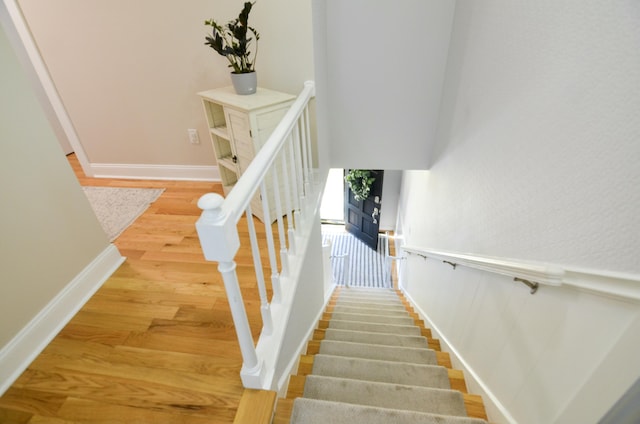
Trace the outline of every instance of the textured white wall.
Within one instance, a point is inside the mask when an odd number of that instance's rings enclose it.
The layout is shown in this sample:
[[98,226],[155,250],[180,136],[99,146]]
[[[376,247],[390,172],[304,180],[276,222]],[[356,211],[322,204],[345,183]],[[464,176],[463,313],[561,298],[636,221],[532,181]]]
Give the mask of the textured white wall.
[[[503,0],[489,0],[481,2],[458,1],[452,36],[436,146],[430,171],[405,173],[398,228],[409,244],[447,250],[628,273],[640,273],[637,255],[640,248],[640,114],[640,3],[633,1],[558,1],[514,2]],[[638,342],[638,305],[559,288],[544,288],[531,297],[525,288],[498,276],[410,259],[408,290],[448,340],[518,423],[594,422],[638,376],[640,349]],[[590,386],[606,383],[607,393],[598,397],[587,393]],[[614,382],[602,377],[615,374]]]
[[640,134],[640,3],[624,1],[602,2],[538,2],[516,3],[496,0],[481,3],[461,2],[458,9],[440,125],[439,142],[431,170],[423,189],[430,199],[422,210],[430,217],[413,227],[415,235],[442,249],[470,251],[489,255],[508,256],[620,271],[640,272],[637,252],[640,245],[640,148],[638,142]]
[[326,0],[312,0],[312,27],[314,71],[316,86],[316,101],[315,116],[317,124],[317,142],[319,169],[321,175],[327,175],[330,168],[330,151],[331,145],[328,103],[328,70],[326,65],[327,61],[327,7]]
[[419,0],[384,1],[350,0],[327,0],[323,8],[326,30],[316,29],[316,36],[325,37],[323,58],[325,62],[317,63],[315,67],[326,70],[326,88],[319,84],[323,93],[318,98],[319,107],[325,108],[329,132],[323,136],[330,144],[330,167],[339,168],[384,169],[427,169],[431,147],[434,139],[448,45],[455,2],[446,0],[427,1]]
[[[226,60],[204,45],[204,37],[208,33],[203,21],[211,17],[224,22],[237,17],[244,0],[196,0],[185,2],[143,0],[134,2],[118,0],[57,0],[44,2],[36,0],[18,0],[27,22],[91,163],[171,165],[216,165],[200,100],[195,94],[200,91],[231,84]],[[304,80],[313,79],[311,20],[311,0],[271,0],[257,3],[251,13],[250,22],[261,34],[257,64],[259,85],[296,94],[302,89]],[[198,128],[201,145],[189,145],[186,128]]]
[[400,194],[402,175],[402,171],[396,170],[385,170],[384,174],[381,211],[380,212],[380,230],[384,230],[395,231],[398,209],[398,202]]

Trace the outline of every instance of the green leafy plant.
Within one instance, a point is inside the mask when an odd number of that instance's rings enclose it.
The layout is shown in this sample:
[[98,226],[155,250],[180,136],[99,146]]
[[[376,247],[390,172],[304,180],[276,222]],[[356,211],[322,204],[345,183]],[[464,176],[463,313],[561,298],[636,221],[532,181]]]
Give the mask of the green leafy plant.
[[371,176],[371,172],[368,170],[363,170],[353,169],[347,173],[344,179],[348,184],[350,189],[353,193],[356,200],[360,201],[365,200],[370,195],[371,187],[376,178]]
[[[255,72],[255,63],[257,55],[257,47],[260,37],[258,32],[252,27],[248,25],[249,14],[252,8],[255,3],[245,2],[242,10],[236,19],[228,22],[225,26],[218,24],[215,20],[211,19],[205,21],[205,25],[213,27],[211,35],[207,35],[205,44],[214,49],[217,53],[226,58],[229,62],[229,67],[233,68],[233,74]],[[252,61],[251,59],[251,53],[249,49],[251,44],[255,40],[255,48]]]

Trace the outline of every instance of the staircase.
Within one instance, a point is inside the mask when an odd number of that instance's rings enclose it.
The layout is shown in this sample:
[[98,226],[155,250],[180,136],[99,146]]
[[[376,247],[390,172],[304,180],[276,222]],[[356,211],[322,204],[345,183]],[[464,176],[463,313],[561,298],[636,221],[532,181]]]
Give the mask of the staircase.
[[341,288],[337,290],[307,349],[307,355],[301,356],[297,375],[291,377],[287,398],[278,400],[274,424],[396,424],[486,424],[486,414],[480,396],[467,394],[462,371],[452,370],[448,354],[440,351],[439,341],[434,339],[407,303],[394,290],[378,289]]

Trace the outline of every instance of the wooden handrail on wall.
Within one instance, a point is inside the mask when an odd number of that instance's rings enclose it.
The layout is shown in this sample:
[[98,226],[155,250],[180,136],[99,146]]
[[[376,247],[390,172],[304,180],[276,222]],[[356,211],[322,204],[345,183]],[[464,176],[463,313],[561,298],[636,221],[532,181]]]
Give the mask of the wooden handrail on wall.
[[540,285],[553,286],[566,286],[602,295],[640,302],[640,275],[620,273],[526,261],[521,261],[508,258],[499,258],[477,255],[473,255],[405,245],[400,248],[408,254],[418,256],[427,259],[434,259],[450,265],[468,267],[511,277],[516,281],[526,284],[534,294]]

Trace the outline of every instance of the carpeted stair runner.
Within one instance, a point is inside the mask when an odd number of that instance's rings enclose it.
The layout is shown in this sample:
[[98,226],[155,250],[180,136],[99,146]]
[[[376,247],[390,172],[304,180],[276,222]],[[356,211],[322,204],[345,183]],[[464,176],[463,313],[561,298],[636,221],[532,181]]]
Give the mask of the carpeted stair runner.
[[434,351],[430,349],[380,345],[349,342],[344,342],[333,340],[324,340],[321,344],[319,353],[327,355],[352,357],[353,358],[363,357],[364,358],[399,362],[436,365],[437,359]]
[[374,407],[359,405],[351,405],[341,402],[337,402],[300,398],[295,400],[291,423],[302,424],[395,424],[487,424],[484,420],[463,417],[459,417],[400,410],[396,409]]
[[428,342],[396,293],[390,290],[349,288],[342,290],[333,310],[317,352],[314,356],[311,372],[304,381],[303,396],[294,400],[291,416],[291,424],[472,424],[486,423],[483,419],[469,418],[462,393],[452,389],[447,368],[440,366],[435,352],[428,348]]
[[326,376],[350,378],[370,381],[442,388],[450,389],[447,370],[443,367],[431,365],[411,364],[407,363],[335,356],[318,354],[314,357],[313,374]]
[[428,348],[427,340],[421,336],[403,336],[392,334],[375,333],[344,330],[328,328],[325,334],[325,340],[331,340],[380,345],[408,347],[421,348]]
[[388,324],[389,325],[362,322],[342,321],[332,319],[329,328],[333,329],[355,331],[361,332],[376,333],[391,334],[411,336],[420,336],[420,329],[415,326],[400,325]]
[[[419,412],[435,413],[458,416],[465,416],[466,412],[464,408],[462,395],[457,391],[384,383],[378,383],[360,380],[310,375],[306,380],[304,391],[305,398],[326,400],[379,407],[409,410]],[[361,395],[366,392],[366,396]]]

